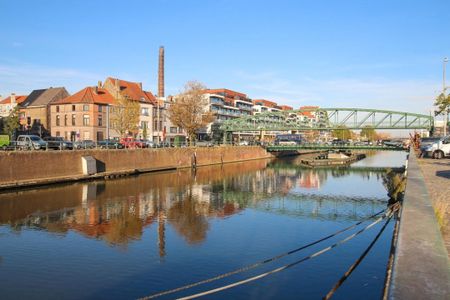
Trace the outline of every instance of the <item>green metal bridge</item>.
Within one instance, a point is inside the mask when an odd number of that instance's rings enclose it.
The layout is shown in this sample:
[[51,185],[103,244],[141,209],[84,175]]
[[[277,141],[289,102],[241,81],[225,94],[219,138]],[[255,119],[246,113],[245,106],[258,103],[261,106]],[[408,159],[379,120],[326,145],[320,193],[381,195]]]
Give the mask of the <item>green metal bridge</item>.
[[273,131],[294,131],[317,130],[337,130],[341,129],[360,130],[366,128],[370,128],[382,130],[401,129],[422,129],[431,130],[433,123],[433,117],[426,115],[413,113],[394,111],[359,108],[309,108],[299,110],[272,112],[266,112],[254,115],[250,115],[229,120],[223,122],[221,129],[228,133],[254,132]]

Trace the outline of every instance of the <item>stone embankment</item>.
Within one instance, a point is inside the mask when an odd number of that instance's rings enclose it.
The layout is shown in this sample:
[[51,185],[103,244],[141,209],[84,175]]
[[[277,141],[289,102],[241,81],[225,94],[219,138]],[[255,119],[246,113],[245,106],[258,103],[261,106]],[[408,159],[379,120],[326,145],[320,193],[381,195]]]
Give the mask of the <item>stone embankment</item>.
[[[267,153],[264,148],[251,146],[233,147],[224,147],[198,148],[192,147],[184,148],[113,150],[54,151],[0,152],[0,189],[5,189],[62,182],[119,176],[139,173],[191,167],[236,162],[257,159],[273,158],[271,154]],[[82,160],[87,157],[94,158],[94,172],[87,174],[83,167]]]

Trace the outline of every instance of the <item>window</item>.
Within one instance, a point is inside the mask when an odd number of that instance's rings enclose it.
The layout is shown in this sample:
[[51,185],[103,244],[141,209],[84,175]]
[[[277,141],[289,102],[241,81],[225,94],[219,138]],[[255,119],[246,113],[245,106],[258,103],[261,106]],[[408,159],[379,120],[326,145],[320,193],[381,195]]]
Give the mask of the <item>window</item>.
[[89,105],[83,105],[83,111],[89,111]]
[[56,106],[56,112],[60,112],[60,107],[58,106]]
[[64,117],[64,126],[68,126],[68,117],[66,114]]
[[170,133],[177,133],[177,127],[170,127]]
[[142,108],[141,113],[141,114],[145,116],[149,116],[149,113],[148,108]]
[[89,140],[90,138],[90,132],[89,131],[85,131],[83,134],[83,139],[85,140]]
[[102,105],[98,105],[98,112],[102,112],[103,110],[103,106]]
[[60,131],[56,131],[56,136],[59,137],[60,135]]
[[89,126],[90,120],[89,115],[83,115],[83,125],[85,126]]
[[76,110],[76,106],[74,105],[72,105],[72,111],[75,111]]
[[103,126],[103,124],[102,115],[98,115],[98,126]]
[[60,126],[60,117],[58,114],[56,117],[56,126]]
[[140,128],[143,129],[148,129],[148,122],[146,121],[141,121],[141,123]]
[[72,114],[72,126],[75,126],[76,124],[76,115],[74,114]]

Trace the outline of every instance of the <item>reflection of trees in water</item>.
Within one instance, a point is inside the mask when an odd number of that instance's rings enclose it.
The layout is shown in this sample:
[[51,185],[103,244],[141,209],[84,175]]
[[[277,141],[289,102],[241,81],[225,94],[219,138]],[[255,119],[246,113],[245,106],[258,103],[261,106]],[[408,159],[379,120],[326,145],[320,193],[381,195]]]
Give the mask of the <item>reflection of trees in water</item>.
[[169,222],[178,233],[185,238],[188,243],[193,244],[202,242],[206,237],[206,233],[209,228],[209,224],[207,218],[209,206],[209,203],[201,201],[198,197],[192,195],[191,188],[182,199],[178,198],[175,202],[173,202],[167,213]]
[[404,173],[400,173],[393,170],[389,170],[386,174],[383,175],[383,184],[387,190],[391,202],[395,202],[401,200],[403,196],[404,191],[406,187],[406,178],[404,175]]
[[9,224],[12,228],[32,227],[63,234],[70,230],[78,232],[87,237],[101,239],[109,244],[124,247],[130,242],[141,238],[145,227],[155,223],[157,229],[159,253],[162,258],[166,254],[165,231],[167,223],[190,244],[200,243],[205,239],[209,228],[208,218],[221,218],[233,215],[247,207],[256,207],[257,203],[265,199],[273,200],[275,196],[286,197],[295,186],[312,192],[326,181],[328,176],[339,177],[351,174],[352,170],[338,169],[331,171],[324,169],[311,169],[299,168],[290,160],[277,160],[267,168],[268,160],[249,162],[198,168],[194,173],[189,169],[172,172],[149,174],[110,181],[65,185],[0,195],[0,224]]

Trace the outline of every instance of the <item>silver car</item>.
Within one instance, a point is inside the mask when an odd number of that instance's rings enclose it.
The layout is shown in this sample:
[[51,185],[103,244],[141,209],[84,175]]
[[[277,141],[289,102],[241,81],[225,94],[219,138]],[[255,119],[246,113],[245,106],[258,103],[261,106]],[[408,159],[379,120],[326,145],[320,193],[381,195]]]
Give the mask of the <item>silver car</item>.
[[45,149],[47,148],[47,144],[43,139],[36,135],[20,135],[17,139],[17,148],[21,150],[36,150]]

